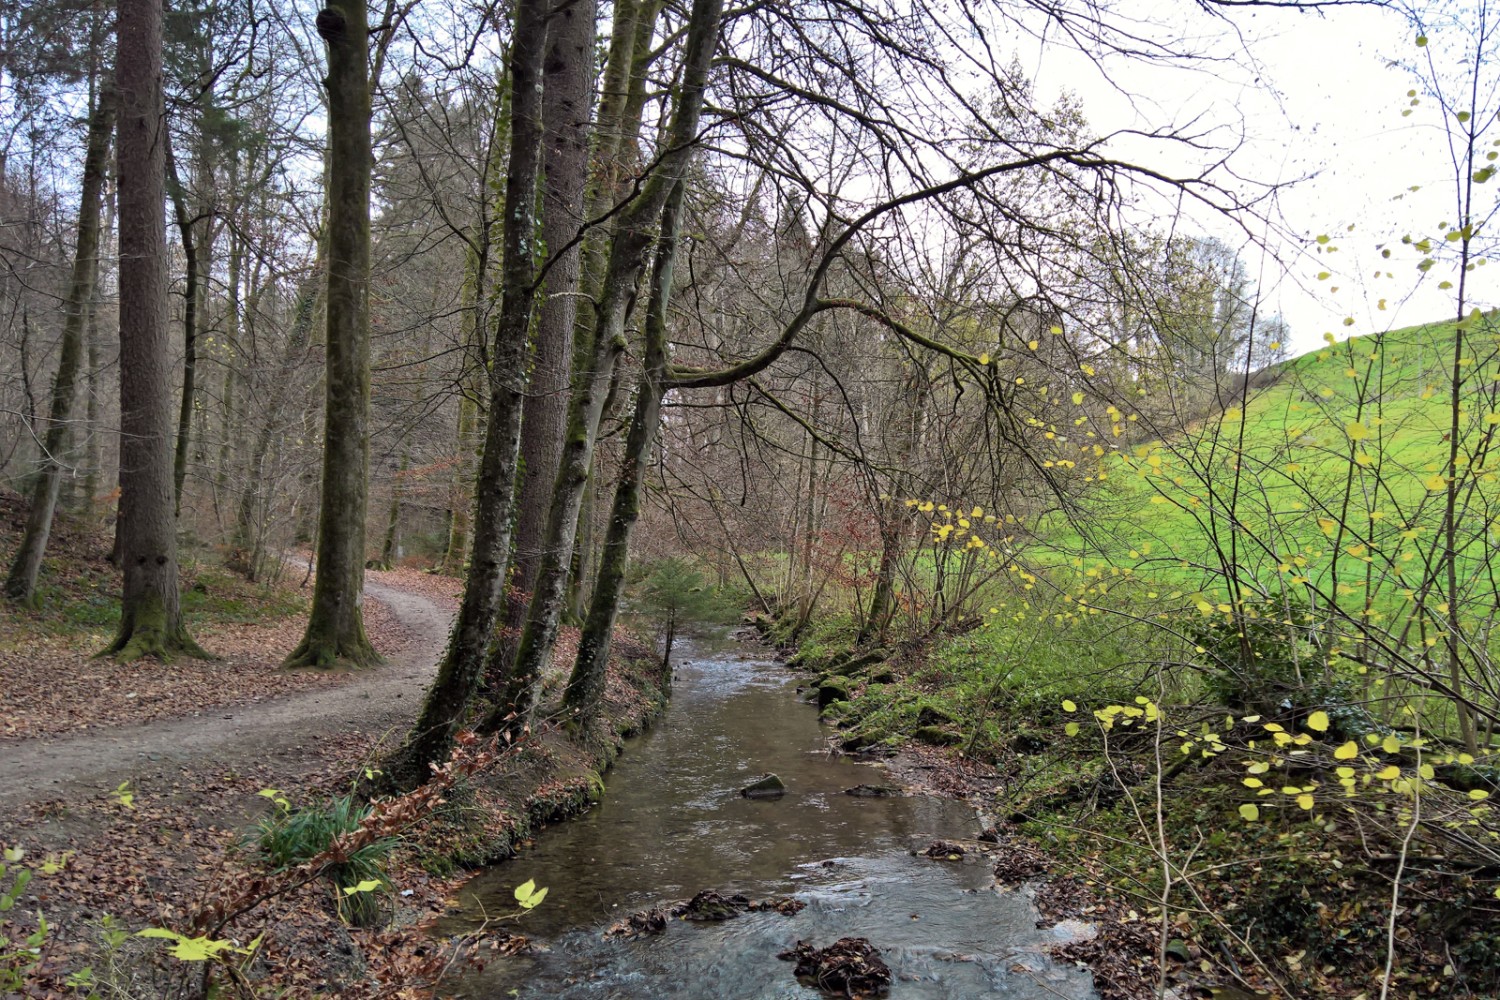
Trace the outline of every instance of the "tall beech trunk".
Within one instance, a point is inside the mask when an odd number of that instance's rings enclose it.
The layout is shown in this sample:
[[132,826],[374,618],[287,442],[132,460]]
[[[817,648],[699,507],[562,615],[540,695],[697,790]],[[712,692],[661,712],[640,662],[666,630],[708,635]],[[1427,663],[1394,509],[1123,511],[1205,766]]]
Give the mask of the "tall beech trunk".
[[[468,391],[461,393],[456,433],[456,457],[451,485],[451,511],[447,546],[443,561],[443,572],[459,576],[468,557],[472,530],[471,509],[476,462],[480,445],[478,417],[486,387],[483,375],[486,370],[482,304],[486,301],[486,281],[491,243],[489,213],[482,209],[475,225],[475,237],[467,252],[461,306],[464,316]],[[496,171],[502,159],[501,152],[509,140],[499,126],[509,127],[508,96],[497,105],[496,125],[488,167]]]
[[567,436],[549,515],[544,554],[515,663],[506,678],[504,690],[484,724],[486,729],[505,726],[512,734],[528,724],[539,700],[542,676],[551,658],[564,605],[568,566],[598,434],[599,422],[617,356],[624,349],[625,321],[662,212],[693,154],[708,70],[718,37],[723,0],[695,0],[689,19],[683,74],[668,134],[654,172],[620,213],[600,294],[594,311],[591,349],[570,402]]
[[[542,143],[543,167],[541,236],[549,255],[535,337],[536,351],[522,423],[520,488],[510,584],[529,594],[538,575],[545,532],[547,507],[560,462],[567,416],[580,269],[577,239],[583,220],[584,196],[589,164],[588,131],[591,114],[596,10],[595,0],[580,0],[559,10],[549,23],[543,64]],[[519,611],[509,626],[520,627]]]
[[511,146],[504,192],[500,310],[493,336],[486,431],[476,485],[473,550],[463,596],[446,653],[406,742],[385,762],[382,783],[393,788],[412,788],[426,780],[430,765],[446,758],[477,691],[502,593],[514,511],[515,482],[526,381],[528,346],[536,300],[535,246],[537,191],[541,169],[542,108],[541,73],[549,0],[519,0],[511,52]]
[[279,431],[283,428],[283,410],[296,385],[295,370],[310,340],[315,319],[319,290],[317,281],[311,279],[304,282],[299,291],[291,330],[282,357],[281,370],[285,375],[274,383],[249,455],[244,485],[240,492],[231,533],[231,568],[243,573],[249,581],[256,582],[266,561],[266,529],[269,488],[266,479],[266,465]]
[[241,325],[241,288],[246,250],[242,219],[243,204],[240,200],[240,156],[229,156],[227,184],[230,200],[228,213],[227,288],[224,344],[220,349],[223,371],[221,386],[219,436],[215,466],[214,493],[216,508],[221,502],[229,484],[233,454],[233,439],[238,425],[234,415],[235,371],[233,352],[239,348]]
[[397,472],[392,483],[391,496],[387,514],[387,523],[382,543],[381,554],[378,560],[378,567],[383,570],[389,570],[395,567],[399,558],[398,552],[400,540],[400,514],[404,479],[409,468],[409,445],[403,445]]
[[328,667],[341,661],[366,666],[380,661],[364,630],[362,608],[368,494],[370,370],[368,282],[370,261],[371,103],[368,73],[368,25],[366,0],[333,0],[317,15],[316,26],[328,49],[329,176],[328,197],[324,459],[317,550],[317,573],[308,625],[303,639],[286,659],[286,666]]
[[175,653],[205,656],[183,627],[178,581],[178,558],[172,486],[172,365],[168,325],[164,198],[166,140],[162,72],[162,7],[158,0],[122,0],[118,6],[116,83],[118,88],[119,268],[121,452],[118,539],[124,579],[121,622],[115,641],[103,652],[127,661],[151,654],[165,658]]
[[189,456],[192,419],[196,391],[197,343],[206,310],[207,258],[206,248],[201,246],[194,231],[194,220],[189,215],[175,156],[169,141],[166,151],[170,197],[175,223],[183,249],[185,264],[184,313],[183,323],[184,343],[182,387],[174,452],[173,482],[174,486],[174,513],[180,516],[183,490]]
[[[102,336],[99,326],[100,297],[98,290],[99,267],[97,251],[92,277],[93,291],[89,301],[86,327],[87,359],[86,406],[84,415],[86,432],[85,461],[85,474],[82,484],[80,502],[82,512],[92,519],[100,489],[103,459],[102,435],[99,430],[101,415],[100,407],[102,354]],[[100,233],[110,232],[113,227],[101,223]]]
[[[589,611],[564,699],[565,709],[585,727],[595,718],[604,693],[611,639],[627,569],[631,534],[640,511],[641,484],[658,430],[667,372],[666,328],[686,183],[679,180],[664,207],[659,241],[650,284],[649,303],[645,323],[645,352],[635,409],[626,442],[621,475],[617,485]],[[669,661],[673,623],[669,623],[665,663]]]
[[[604,217],[626,194],[626,172],[638,161],[642,110],[646,99],[648,70],[659,53],[651,45],[663,4],[661,0],[621,0],[615,6],[610,51],[604,77],[585,214],[590,220]],[[588,599],[590,572],[597,560],[594,511],[598,501],[592,459],[572,538],[572,552],[567,554],[568,575],[565,612],[575,620],[583,620]],[[609,264],[609,247],[616,230],[613,224],[592,228],[582,245],[579,286],[586,302],[600,302]],[[587,379],[594,341],[596,313],[581,313],[575,326],[574,366]],[[619,388],[618,379],[611,377],[609,393],[593,422],[593,434],[607,417]],[[580,391],[579,379],[575,376],[574,393]]]
[[85,336],[92,310],[100,235],[100,204],[115,116],[115,95],[108,84],[100,92],[90,119],[83,173],[75,255],[64,316],[59,365],[54,380],[40,469],[33,486],[29,513],[22,538],[5,583],[5,594],[13,599],[30,605],[35,599],[35,590],[60,491],[63,470],[60,460],[68,438],[70,421],[77,394],[77,383],[85,352]]

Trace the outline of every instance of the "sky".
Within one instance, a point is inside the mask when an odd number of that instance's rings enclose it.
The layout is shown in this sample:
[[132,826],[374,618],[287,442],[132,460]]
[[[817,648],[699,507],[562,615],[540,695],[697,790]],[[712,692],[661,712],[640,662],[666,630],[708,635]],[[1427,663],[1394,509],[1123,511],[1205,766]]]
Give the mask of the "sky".
[[[1403,234],[1443,236],[1442,224],[1455,218],[1454,171],[1444,143],[1439,112],[1410,67],[1431,54],[1451,62],[1457,59],[1456,39],[1433,32],[1430,50],[1416,46],[1417,30],[1396,12],[1365,6],[1319,13],[1271,9],[1235,14],[1229,22],[1200,12],[1190,0],[1137,0],[1122,7],[1160,37],[1165,32],[1224,58],[1197,68],[1142,66],[1140,59],[1106,58],[1101,68],[1062,45],[1020,42],[1017,51],[1044,99],[1066,90],[1078,95],[1093,129],[1100,132],[1168,121],[1215,126],[1224,137],[1241,132],[1247,139],[1232,161],[1242,176],[1290,185],[1277,197],[1279,226],[1256,233],[1265,250],[1221,220],[1198,218],[1185,223],[1237,245],[1260,285],[1263,307],[1288,320],[1293,354],[1315,349],[1329,332],[1339,339],[1456,315],[1454,291],[1436,288],[1445,275],[1441,264],[1424,275],[1415,268],[1424,255],[1399,242]],[[1500,263],[1492,272],[1477,270],[1469,283],[1471,306],[1500,305]],[[1495,206],[1499,178],[1483,191],[1485,205]],[[1451,10],[1451,0],[1427,0],[1434,11]],[[1415,88],[1421,103],[1412,108],[1408,91]],[[1317,236],[1330,237],[1320,254]]]

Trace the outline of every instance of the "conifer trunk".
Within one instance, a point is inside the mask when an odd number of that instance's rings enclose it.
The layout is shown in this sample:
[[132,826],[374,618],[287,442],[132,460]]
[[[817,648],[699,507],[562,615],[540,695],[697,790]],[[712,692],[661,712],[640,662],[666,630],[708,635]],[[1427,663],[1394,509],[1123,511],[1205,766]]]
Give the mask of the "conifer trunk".
[[[536,352],[522,423],[521,472],[511,585],[529,594],[537,578],[545,534],[547,506],[559,466],[567,417],[579,280],[579,249],[576,243],[583,220],[583,200],[588,171],[588,128],[591,114],[596,3],[592,0],[582,0],[560,8],[549,24],[543,65],[542,142],[543,165],[541,234],[549,256],[535,336]],[[520,615],[508,625],[520,627]]]
[[164,196],[166,142],[162,70],[162,8],[158,0],[121,0],[118,9],[118,100],[120,387],[121,424],[119,513],[117,541],[124,578],[121,621],[116,638],[104,653],[126,661],[149,655],[166,658],[175,653],[206,655],[186,633],[182,621],[178,580],[178,558],[172,484],[172,365],[168,326]]

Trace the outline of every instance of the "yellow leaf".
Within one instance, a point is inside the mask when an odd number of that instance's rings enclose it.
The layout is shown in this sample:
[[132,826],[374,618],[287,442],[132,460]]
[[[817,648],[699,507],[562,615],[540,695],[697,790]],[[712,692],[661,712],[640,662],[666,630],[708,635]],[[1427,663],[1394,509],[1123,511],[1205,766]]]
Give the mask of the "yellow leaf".
[[1246,803],[1239,807],[1239,815],[1247,822],[1253,822],[1259,819],[1259,809],[1254,803]]
[[1325,517],[1317,518],[1320,529],[1327,535],[1333,535],[1338,526],[1335,520]]
[[1446,479],[1440,474],[1433,474],[1423,481],[1424,488],[1430,492],[1438,492],[1444,490],[1446,486]]
[[978,358],[979,364],[983,366],[988,365],[990,358],[989,354],[986,352],[980,354]]
[[1482,789],[1474,789],[1468,792],[1468,798],[1475,801],[1481,801],[1489,797],[1489,792]]
[[1081,405],[1084,400],[1084,393],[1080,391],[1072,393],[1072,402],[1076,405]]
[[1394,765],[1389,765],[1377,772],[1374,776],[1378,779],[1388,781],[1400,777],[1400,768]]
[[1358,746],[1355,741],[1351,740],[1338,747],[1334,752],[1334,757],[1338,760],[1350,760],[1358,757]]
[[1399,752],[1401,748],[1401,743],[1399,738],[1393,734],[1387,734],[1381,742],[1381,747],[1384,752],[1393,754]]
[[1076,703],[1070,700],[1064,699],[1061,704],[1063,711],[1070,713],[1075,712],[1077,709]]
[[1304,793],[1298,796],[1296,800],[1298,805],[1303,809],[1309,811],[1313,809],[1314,805],[1314,795]]
[[1346,432],[1351,440],[1355,441],[1359,441],[1368,437],[1369,433],[1369,428],[1361,422],[1350,422],[1345,425]]
[[1320,710],[1312,713],[1306,721],[1306,726],[1316,732],[1326,732],[1330,724],[1330,719],[1326,712]]

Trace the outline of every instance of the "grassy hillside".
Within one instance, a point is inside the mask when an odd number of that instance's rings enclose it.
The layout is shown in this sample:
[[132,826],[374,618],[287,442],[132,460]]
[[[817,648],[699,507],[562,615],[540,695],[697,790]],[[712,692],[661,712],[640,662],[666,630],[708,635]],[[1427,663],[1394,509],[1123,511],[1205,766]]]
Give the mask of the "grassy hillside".
[[1494,318],[1465,329],[1459,405],[1456,476],[1448,477],[1454,397],[1450,390],[1458,332],[1452,323],[1423,326],[1345,341],[1285,363],[1270,386],[1250,391],[1246,400],[1164,439],[1127,446],[1102,460],[1100,481],[1079,499],[1080,516],[1052,515],[1038,524],[1026,554],[1044,564],[1074,563],[1124,569],[1158,584],[1232,601],[1236,585],[1249,592],[1373,606],[1390,614],[1406,590],[1420,590],[1439,554],[1450,480],[1455,483],[1459,564],[1468,600],[1489,600],[1495,585],[1485,575],[1497,486],[1489,453],[1500,418],[1494,394],[1500,367]]

